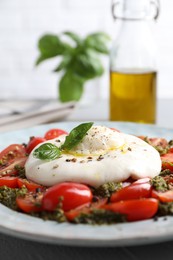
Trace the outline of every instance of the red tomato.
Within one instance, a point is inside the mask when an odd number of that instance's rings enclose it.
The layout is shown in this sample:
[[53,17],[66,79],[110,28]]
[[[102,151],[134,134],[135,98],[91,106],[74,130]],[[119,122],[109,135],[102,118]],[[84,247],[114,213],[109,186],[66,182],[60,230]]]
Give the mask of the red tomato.
[[172,202],[173,200],[173,190],[169,190],[165,192],[160,192],[153,190],[152,191],[151,195],[154,199],[155,198],[162,202]]
[[73,221],[75,217],[79,216],[82,213],[86,213],[86,214],[91,212],[94,209],[98,209],[102,207],[102,206],[106,204],[108,199],[106,198],[102,198],[104,199],[99,199],[99,201],[91,203],[88,203],[74,209],[66,212],[65,213],[66,216],[69,221]]
[[43,190],[43,186],[40,185],[31,181],[26,179],[18,178],[17,183],[18,183],[18,187],[21,188],[22,188],[23,184],[29,191],[36,191],[37,188],[38,190],[38,188],[42,190]]
[[46,141],[46,139],[41,137],[32,137],[27,145],[26,150],[29,155],[33,149],[39,144],[45,141]]
[[148,199],[129,200],[117,202],[115,203],[111,203],[107,205],[105,205],[101,208],[108,210],[118,213],[127,215],[126,216],[128,221],[135,221],[147,219],[151,218],[157,213],[158,207],[158,200],[152,198],[148,198]]
[[6,186],[12,188],[17,188],[18,187],[17,180],[19,178],[15,177],[5,176],[6,177],[1,177],[0,180],[0,188],[2,186]]
[[173,147],[171,147],[168,152],[169,153],[173,153]]
[[90,189],[85,185],[76,183],[65,182],[63,183],[57,184],[48,189],[45,193],[43,197],[43,209],[46,210],[51,211],[55,210],[55,209],[59,203],[61,198],[63,199],[62,202],[62,207],[64,211],[68,211],[75,208],[92,201],[92,194]]
[[115,128],[109,128],[112,130],[118,132],[119,132],[121,131]]
[[151,179],[148,177],[140,179],[139,179],[134,182],[133,181],[133,185],[137,184],[148,183]]
[[58,136],[65,134],[69,134],[67,132],[61,129],[58,129],[54,128],[56,129],[51,129],[48,131],[46,133],[44,137],[46,140],[54,139],[55,138],[60,137]]
[[26,156],[26,149],[24,145],[17,144],[13,144],[11,145],[10,145],[1,152],[0,153],[0,161],[2,162],[1,166],[2,168],[3,164],[5,164],[13,160],[14,159],[24,157]]
[[168,143],[166,139],[162,138],[149,138],[148,141],[149,139],[149,144],[153,146],[160,146],[164,148],[168,145]]
[[41,203],[42,199],[42,194],[37,196],[37,197],[35,196],[36,194],[37,193],[33,194],[29,193],[24,196],[26,197],[17,197],[16,200],[17,205],[23,212],[27,213],[34,212],[38,212],[42,211]]
[[18,170],[14,168],[16,167],[14,166],[18,166],[23,167],[25,164],[27,157],[22,157],[24,158],[17,158],[7,163],[3,166],[0,167],[0,177],[3,176],[7,176],[16,175],[18,174]]
[[139,138],[143,140],[148,142],[150,145],[155,146],[162,146],[160,147],[166,148],[166,147],[168,144],[167,140],[163,138],[149,138],[146,136],[136,136]]
[[162,164],[162,169],[168,169],[172,171],[173,171],[173,153],[168,153],[166,154],[165,154],[161,156]]
[[113,202],[121,201],[124,200],[128,200],[144,198],[149,198],[151,194],[151,184],[149,182],[146,182],[142,183],[134,183],[130,185],[125,187],[118,191],[112,194],[110,201]]

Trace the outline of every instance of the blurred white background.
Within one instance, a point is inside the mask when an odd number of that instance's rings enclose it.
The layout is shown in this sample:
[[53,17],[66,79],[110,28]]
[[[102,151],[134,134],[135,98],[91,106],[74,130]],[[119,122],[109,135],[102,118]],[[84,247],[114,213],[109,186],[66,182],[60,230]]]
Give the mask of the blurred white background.
[[[51,72],[57,64],[57,59],[50,60],[42,64],[37,69],[33,66],[38,55],[37,44],[39,37],[46,33],[50,33],[57,34],[63,31],[74,31],[84,36],[89,33],[99,31],[103,31],[108,33],[113,39],[116,29],[116,25],[111,15],[111,0],[14,0],[1,0],[0,3],[0,99],[14,98],[23,99],[44,99],[51,98],[55,99],[57,96],[58,74]],[[158,98],[173,98],[173,30],[172,32],[173,17],[172,13],[173,7],[173,0],[161,0],[161,11],[159,19],[155,26],[155,37],[157,42],[158,52],[157,60],[159,73],[158,82]],[[107,98],[109,91],[108,58],[104,58],[104,62],[106,71],[103,77],[90,82],[86,87],[84,99],[88,100],[94,97],[103,98]]]

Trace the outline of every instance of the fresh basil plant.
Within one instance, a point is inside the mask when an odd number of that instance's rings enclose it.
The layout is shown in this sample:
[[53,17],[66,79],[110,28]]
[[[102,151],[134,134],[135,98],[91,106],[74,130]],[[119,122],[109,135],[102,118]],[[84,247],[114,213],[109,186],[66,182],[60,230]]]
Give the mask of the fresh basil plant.
[[[62,76],[59,83],[59,97],[62,102],[74,101],[78,101],[81,97],[83,93],[84,88],[84,84],[89,80],[99,77],[103,74],[104,70],[102,63],[99,57],[100,53],[105,55],[109,54],[109,50],[107,44],[110,39],[108,35],[102,32],[93,33],[89,35],[83,39],[78,35],[72,32],[65,32],[59,35],[47,34],[40,38],[38,43],[38,47],[40,54],[36,62],[36,66],[48,59],[56,57],[61,55],[61,61],[55,69],[54,72],[62,72]],[[72,44],[65,41],[61,38],[65,35],[72,40]]]

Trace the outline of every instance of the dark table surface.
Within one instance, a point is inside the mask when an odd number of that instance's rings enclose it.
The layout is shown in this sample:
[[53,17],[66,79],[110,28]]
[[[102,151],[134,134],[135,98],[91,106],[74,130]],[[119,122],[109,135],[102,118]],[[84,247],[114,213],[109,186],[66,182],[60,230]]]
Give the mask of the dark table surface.
[[157,244],[152,244],[140,246],[124,247],[116,247],[112,248],[106,247],[99,248],[95,247],[72,247],[68,246],[54,245],[43,243],[35,242],[17,238],[8,236],[0,233],[0,260],[9,260],[13,259],[20,260],[40,260],[44,259],[49,260],[57,259],[60,260],[100,260],[111,259],[126,260],[124,259],[133,260],[151,260],[155,259],[160,260],[173,260],[173,241],[166,242]]

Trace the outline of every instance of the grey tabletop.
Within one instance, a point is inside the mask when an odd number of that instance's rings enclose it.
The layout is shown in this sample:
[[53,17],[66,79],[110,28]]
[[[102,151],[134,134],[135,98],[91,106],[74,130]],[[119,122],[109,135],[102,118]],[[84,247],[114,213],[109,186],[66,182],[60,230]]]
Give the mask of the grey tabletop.
[[167,260],[173,260],[173,241],[166,242],[157,244],[152,244],[143,246],[123,247],[116,247],[112,248],[106,247],[99,248],[95,247],[74,247],[48,244],[30,241],[25,240],[0,234],[0,259],[7,260],[15,259],[20,260],[43,260],[41,259],[51,260],[55,259],[62,260],[81,260],[93,260],[97,259],[102,260],[108,259],[129,260],[151,260],[155,259],[160,260],[164,259]]

